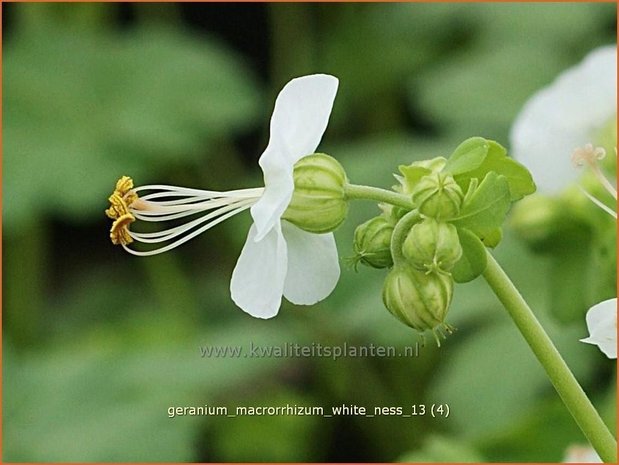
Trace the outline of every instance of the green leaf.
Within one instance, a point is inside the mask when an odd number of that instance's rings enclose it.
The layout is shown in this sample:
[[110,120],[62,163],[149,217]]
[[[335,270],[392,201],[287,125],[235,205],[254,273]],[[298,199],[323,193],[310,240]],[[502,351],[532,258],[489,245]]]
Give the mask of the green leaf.
[[483,179],[488,173],[493,171],[506,177],[509,185],[510,197],[512,202],[519,200],[526,195],[531,194],[536,191],[536,186],[528,169],[514,159],[508,157],[506,149],[494,141],[488,141],[488,150],[487,155],[481,164],[473,170],[454,176],[455,179],[461,187],[465,188],[468,184],[471,178]]
[[464,141],[457,147],[448,160],[444,170],[455,176],[462,173],[473,171],[481,165],[487,156],[489,148],[489,141],[481,137],[473,137]]
[[490,240],[490,244],[496,245],[492,239],[497,239],[496,229],[501,227],[505,219],[507,213],[511,205],[510,199],[509,188],[506,178],[493,172],[489,172],[473,193],[467,192],[467,200],[464,204],[460,214],[453,223],[458,227],[464,227],[475,233],[478,237],[486,240]]
[[479,238],[473,233],[465,228],[457,228],[458,234],[463,253],[461,258],[456,264],[452,272],[452,276],[457,283],[465,283],[471,281],[477,277],[485,270],[487,263],[486,249]]

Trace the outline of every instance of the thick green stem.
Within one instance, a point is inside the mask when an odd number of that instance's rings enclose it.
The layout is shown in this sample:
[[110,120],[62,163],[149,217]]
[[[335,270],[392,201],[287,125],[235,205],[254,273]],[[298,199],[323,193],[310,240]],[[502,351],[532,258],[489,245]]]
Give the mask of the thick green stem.
[[490,253],[487,253],[488,259],[488,264],[483,276],[508,312],[537,358],[545,370],[551,381],[567,408],[586,437],[604,462],[617,463],[617,442],[606,426],[552,342],[527,304],[507,275]]
[[409,212],[400,219],[394,228],[390,244],[391,252],[394,264],[397,264],[405,261],[402,250],[402,246],[410,230],[415,223],[419,221],[420,216],[417,210],[414,210]]
[[414,208],[414,206],[410,196],[387,190],[368,186],[365,186],[350,184],[345,185],[345,194],[348,199],[353,200],[370,200],[389,204],[410,210]]

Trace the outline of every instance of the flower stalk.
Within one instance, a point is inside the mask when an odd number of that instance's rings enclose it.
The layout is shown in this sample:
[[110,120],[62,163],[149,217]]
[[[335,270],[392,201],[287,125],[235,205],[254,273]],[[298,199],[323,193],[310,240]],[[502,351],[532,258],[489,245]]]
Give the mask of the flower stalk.
[[524,299],[501,267],[491,254],[487,252],[487,267],[483,274],[484,278],[501,302],[520,331],[527,343],[546,372],[557,392],[578,425],[591,444],[605,462],[612,463],[617,463],[617,442],[606,426],[583,390],[543,328]]
[[369,186],[347,184],[345,187],[346,198],[350,200],[370,200],[388,204],[410,210],[414,208],[414,205],[409,195],[400,194],[396,192]]

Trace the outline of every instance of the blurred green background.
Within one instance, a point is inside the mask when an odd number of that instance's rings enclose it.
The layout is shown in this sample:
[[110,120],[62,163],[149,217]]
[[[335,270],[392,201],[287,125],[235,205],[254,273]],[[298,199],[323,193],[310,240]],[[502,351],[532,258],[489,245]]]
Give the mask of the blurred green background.
[[[231,189],[261,185],[257,160],[267,143],[269,118],[277,91],[292,77],[314,72],[332,73],[341,80],[331,122],[319,149],[338,158],[353,182],[389,187],[398,164],[450,153],[463,138],[479,134],[507,145],[510,123],[528,97],[597,46],[615,42],[615,4],[11,4],[3,4],[3,311],[3,461],[560,461],[568,444],[585,442],[522,339],[482,280],[458,287],[448,321],[459,329],[438,349],[429,343],[416,358],[201,359],[199,345],[229,345],[301,343],[411,346],[417,338],[386,311],[381,303],[382,271],[345,269],[333,295],[311,309],[284,304],[275,320],[254,320],[234,306],[229,296],[229,279],[251,221],[248,214],[233,218],[170,253],[150,258],[133,258],[108,242],[107,198],[120,175],[131,175],[137,184],[162,183],[209,189]],[[585,227],[557,244],[564,262],[534,251],[509,229],[495,254],[531,304],[607,422],[615,429],[615,366],[594,347],[577,342],[587,334],[583,316],[590,304],[614,295],[614,275],[601,286],[587,286],[578,279],[589,260],[592,232]],[[354,403],[370,407],[449,403],[450,418],[258,417],[235,418],[167,417],[169,405],[283,405],[287,403],[325,406]],[[354,226],[379,212],[374,205],[357,203],[336,236],[341,257],[351,256]],[[558,299],[577,303],[567,316],[556,305]]]

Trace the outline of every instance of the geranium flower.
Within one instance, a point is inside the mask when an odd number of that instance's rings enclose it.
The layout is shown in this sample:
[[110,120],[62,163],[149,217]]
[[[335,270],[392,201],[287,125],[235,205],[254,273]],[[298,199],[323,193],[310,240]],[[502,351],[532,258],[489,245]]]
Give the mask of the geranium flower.
[[[339,82],[334,76],[316,74],[291,80],[278,95],[270,124],[270,140],[259,160],[264,176],[265,187],[221,192],[162,185],[150,185],[134,188],[131,178],[124,177],[119,180],[110,199],[111,206],[105,213],[114,220],[110,234],[113,243],[122,245],[129,253],[142,256],[152,255],[171,250],[232,216],[250,208],[254,222],[232,275],[230,287],[232,298],[239,307],[254,317],[269,318],[277,315],[283,295],[292,303],[308,305],[318,302],[330,294],[338,281],[340,272],[337,251],[333,234],[311,234],[281,219],[291,200],[294,189],[293,170],[295,163],[303,157],[314,153],[327,126]],[[198,216],[183,224],[158,232],[135,232],[128,228],[135,221],[155,222],[172,221]],[[165,245],[149,251],[136,251],[129,246],[134,242]],[[137,194],[147,192],[141,198]]]
[[512,155],[526,166],[531,172],[538,188],[538,192],[549,194],[557,193],[580,176],[566,161],[574,149],[593,139],[596,132],[610,122],[617,114],[616,104],[617,98],[617,66],[616,45],[610,45],[593,50],[582,62],[560,74],[552,84],[533,95],[525,105],[515,121],[510,134]]
[[599,303],[590,308],[586,316],[587,325],[590,336],[580,341],[582,342],[597,345],[602,352],[609,358],[617,359],[617,298],[613,298]]
[[287,84],[278,96],[271,120],[269,143],[259,162],[264,174],[265,192],[250,210],[255,223],[250,228],[246,242],[233,273],[231,283],[231,295],[237,305],[252,315],[261,318],[270,318],[277,314],[283,294],[290,302],[298,304],[313,304],[329,295],[336,285],[340,273],[337,252],[333,234],[314,234],[308,233],[285,221],[281,221],[281,217],[291,200],[294,189],[293,166],[301,157],[314,153],[327,126],[338,84],[337,79],[331,76],[317,75],[294,80]]

